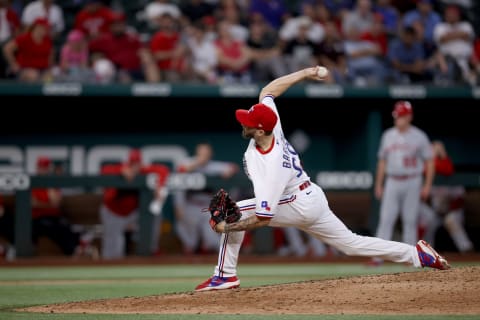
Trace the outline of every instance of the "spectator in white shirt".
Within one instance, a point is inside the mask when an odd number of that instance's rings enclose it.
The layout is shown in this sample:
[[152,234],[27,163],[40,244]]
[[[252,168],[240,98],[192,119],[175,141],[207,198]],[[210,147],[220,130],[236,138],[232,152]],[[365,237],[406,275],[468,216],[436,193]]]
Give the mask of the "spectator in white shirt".
[[471,23],[462,19],[460,8],[455,5],[450,5],[445,8],[444,15],[444,21],[436,25],[434,32],[434,39],[438,47],[439,52],[447,58],[451,58],[457,65],[460,69],[462,74],[463,80],[470,84],[472,72],[469,64],[469,60],[472,55],[475,35]]
[[21,22],[26,27],[30,26],[37,18],[46,18],[48,21],[52,31],[53,31],[52,36],[54,38],[59,35],[63,32],[65,28],[64,15],[62,8],[58,5],[54,3],[54,0],[35,0],[26,5],[22,13]]
[[210,84],[215,84],[217,81],[216,67],[218,62],[216,48],[213,39],[208,36],[205,24],[203,22],[197,21],[189,28],[189,36],[186,41],[189,52],[190,61],[193,72],[193,79],[202,82],[206,82]]
[[168,14],[178,20],[181,16],[181,12],[178,6],[174,3],[169,0],[153,0],[145,6],[144,14],[147,21],[150,27],[154,29],[158,27],[157,18],[165,14]]

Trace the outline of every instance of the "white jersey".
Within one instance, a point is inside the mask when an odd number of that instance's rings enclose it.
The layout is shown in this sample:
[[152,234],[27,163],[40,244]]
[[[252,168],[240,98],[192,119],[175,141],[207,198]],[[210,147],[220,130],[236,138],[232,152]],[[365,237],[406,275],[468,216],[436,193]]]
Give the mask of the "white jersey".
[[64,14],[62,7],[54,3],[50,7],[48,11],[46,9],[41,0],[36,0],[38,1],[33,1],[27,4],[23,10],[21,18],[22,23],[27,26],[32,25],[34,21],[38,18],[46,18],[51,26],[54,32],[59,33],[63,32],[65,28]]
[[407,131],[402,133],[395,126],[389,129],[382,135],[380,147],[378,153],[378,158],[386,161],[386,174],[395,176],[410,175],[421,175],[424,169],[424,160],[433,159],[433,153],[429,139],[425,133],[415,126],[411,126]]
[[268,95],[263,98],[261,102],[272,109],[277,115],[278,119],[277,123],[273,131],[274,139],[271,147],[265,151],[257,148],[254,138],[250,140],[248,147],[244,154],[243,162],[245,172],[253,184],[256,201],[256,215],[260,217],[270,218],[274,217],[276,206],[284,201],[292,201],[292,194],[299,190],[299,186],[311,179],[303,169],[298,154],[284,136],[280,120],[273,96]]

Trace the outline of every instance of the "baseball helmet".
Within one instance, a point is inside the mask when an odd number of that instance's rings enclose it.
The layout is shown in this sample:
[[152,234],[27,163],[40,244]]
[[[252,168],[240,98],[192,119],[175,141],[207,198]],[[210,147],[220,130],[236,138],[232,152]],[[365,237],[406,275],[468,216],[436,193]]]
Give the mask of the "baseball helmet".
[[413,111],[411,103],[408,101],[399,101],[395,103],[394,108],[392,114],[393,118],[396,118],[404,116],[413,114]]
[[128,157],[128,163],[132,164],[137,163],[141,163],[142,161],[142,155],[140,150],[138,149],[132,149],[129,154]]

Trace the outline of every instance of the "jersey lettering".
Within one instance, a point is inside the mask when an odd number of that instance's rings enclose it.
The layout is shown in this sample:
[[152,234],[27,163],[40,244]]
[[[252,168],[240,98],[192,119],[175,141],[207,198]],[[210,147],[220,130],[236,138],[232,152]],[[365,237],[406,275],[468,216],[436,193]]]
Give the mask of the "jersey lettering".
[[[286,147],[288,151],[292,156],[292,162],[291,160],[292,166],[297,172],[298,172],[296,176],[299,177],[302,175],[303,171],[300,161],[298,157],[298,153],[295,150],[291,144],[286,141]],[[299,162],[297,165],[297,161]]]
[[284,161],[282,162],[282,166],[285,168],[292,168],[290,155],[286,141],[282,136],[283,148],[283,157]]
[[283,161],[282,166],[286,168],[291,168],[291,163],[289,155],[288,155],[284,153],[283,155],[283,159],[286,161]]
[[283,159],[286,161],[283,161],[282,166],[286,168],[292,168],[298,172],[295,176],[299,177],[303,174],[303,169],[298,158],[297,153],[293,147],[293,146],[288,143],[284,137],[282,137],[283,143]]
[[404,157],[403,160],[404,167],[416,167],[417,163],[417,159],[414,157]]

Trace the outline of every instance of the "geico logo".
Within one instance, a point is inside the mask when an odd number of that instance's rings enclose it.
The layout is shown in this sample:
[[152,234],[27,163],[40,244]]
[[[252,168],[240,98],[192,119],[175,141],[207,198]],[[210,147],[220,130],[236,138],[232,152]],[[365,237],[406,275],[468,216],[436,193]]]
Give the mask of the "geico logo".
[[25,190],[29,188],[30,186],[30,177],[25,174],[20,174],[22,173],[18,174],[1,174],[0,177],[0,189],[3,190],[7,191],[18,190]]
[[[72,175],[82,175],[86,174],[93,175],[98,174],[101,170],[102,165],[106,163],[118,163],[127,160],[131,147],[126,145],[96,145],[88,148],[84,146],[72,146],[62,145],[50,146],[46,145],[42,146],[30,146],[22,147],[6,145],[0,146],[0,171],[5,172],[22,169],[27,173],[32,174],[36,173],[36,164],[38,157],[43,156],[49,157],[52,161],[64,164],[67,172]],[[161,163],[170,164],[174,166],[184,160],[188,155],[186,148],[180,145],[146,145],[140,148],[142,155],[142,162],[146,164]]]
[[[168,188],[172,190],[188,190],[186,189],[195,190],[200,190],[206,187],[207,180],[205,175],[201,173],[191,173],[187,174],[174,174],[170,175],[167,184]],[[147,180],[148,182],[148,177]]]
[[373,178],[371,172],[320,172],[317,176],[317,182],[320,186],[324,188],[337,189],[367,189],[372,187],[373,183]]

